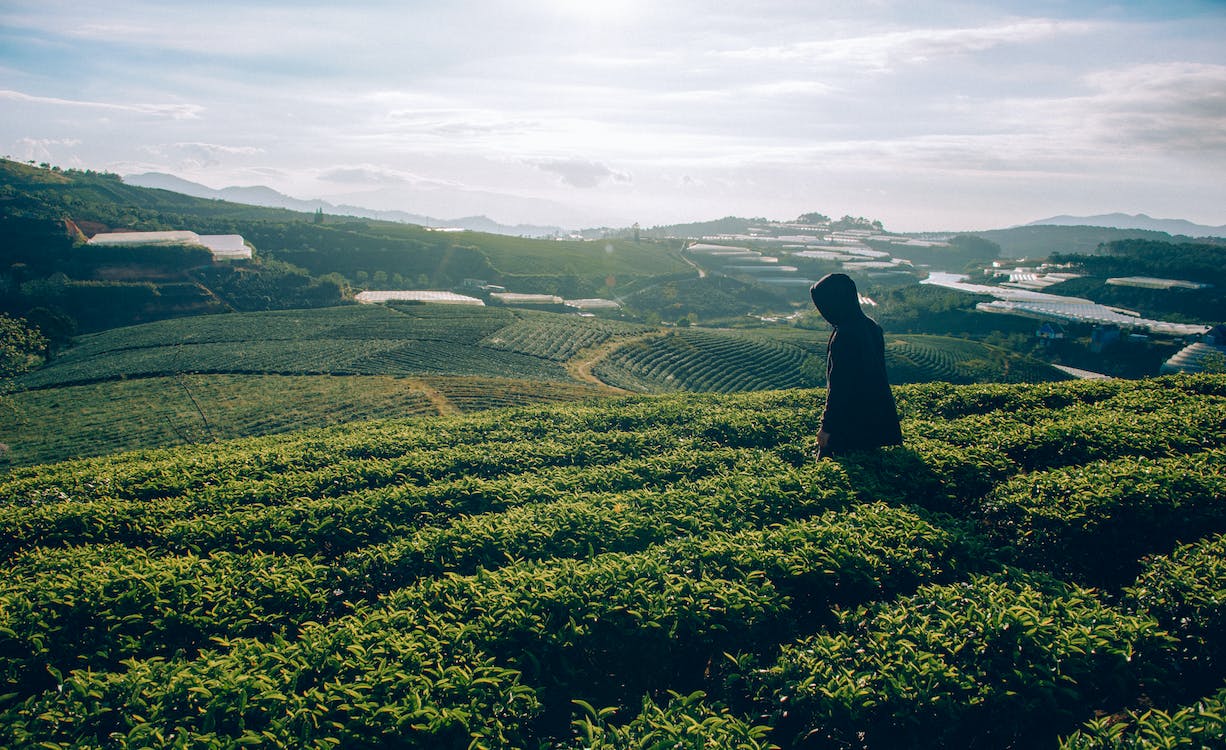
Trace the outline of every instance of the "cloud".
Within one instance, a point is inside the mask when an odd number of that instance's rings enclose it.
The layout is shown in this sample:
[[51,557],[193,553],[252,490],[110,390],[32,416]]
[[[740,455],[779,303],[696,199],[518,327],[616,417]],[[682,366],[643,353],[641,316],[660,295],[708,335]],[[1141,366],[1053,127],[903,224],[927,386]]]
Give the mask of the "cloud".
[[256,155],[265,153],[264,149],[258,147],[240,146],[231,146],[201,142],[182,142],[173,144],[173,147],[187,152],[214,156],[221,155]]
[[35,96],[12,90],[0,90],[0,99],[5,99],[30,103],[145,114],[167,119],[180,120],[198,119],[204,110],[201,106],[187,103],[159,104],[144,103],[136,104],[121,104],[80,100],[74,100],[51,97]]
[[1164,63],[1143,65],[1092,74],[1085,80],[1099,92],[1086,102],[1088,110],[1095,114],[1102,135],[1117,143],[1128,142],[1178,151],[1213,152],[1226,158],[1226,66],[1191,63]]
[[57,147],[74,147],[80,145],[82,141],[75,138],[43,139],[27,138],[19,139],[16,143],[16,151],[21,154],[21,160],[50,161],[54,159],[52,148]]
[[607,181],[625,183],[631,183],[631,177],[624,173],[614,171],[605,165],[590,161],[578,159],[538,159],[536,160],[526,160],[528,164],[544,171],[557,174],[565,184],[580,188],[594,188]]
[[321,172],[319,176],[321,179],[333,182],[349,184],[399,184],[404,182],[404,176],[391,170],[374,167],[360,166],[362,167],[338,167]]
[[240,157],[257,156],[265,153],[264,149],[250,146],[234,146],[204,142],[178,142],[176,143],[141,147],[142,151],[162,159],[178,159],[181,167],[188,169],[199,169],[219,166],[228,161],[234,161],[228,157]]
[[763,46],[724,52],[724,56],[735,60],[845,65],[867,72],[882,73],[892,71],[901,64],[912,65],[984,51],[1003,45],[1029,43],[1062,35],[1089,33],[1098,27],[1087,22],[1040,19],[1024,19],[983,27],[943,29],[925,28],[837,39],[779,45]]

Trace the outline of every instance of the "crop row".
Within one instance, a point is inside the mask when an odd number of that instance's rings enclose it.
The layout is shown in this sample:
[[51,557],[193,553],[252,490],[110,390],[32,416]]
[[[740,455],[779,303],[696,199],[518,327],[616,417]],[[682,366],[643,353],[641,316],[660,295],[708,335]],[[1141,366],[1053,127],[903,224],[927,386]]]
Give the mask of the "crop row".
[[174,738],[185,744],[232,743],[251,737],[278,747],[387,744],[409,747],[467,747],[474,737],[496,746],[520,746],[533,731],[556,731],[569,713],[571,697],[588,695],[597,703],[637,700],[647,685],[700,680],[706,664],[723,650],[764,639],[768,643],[795,626],[790,593],[801,593],[814,610],[882,597],[916,582],[953,575],[977,559],[956,537],[902,510],[872,505],[855,511],[783,526],[665,544],[634,554],[609,553],[584,560],[515,563],[494,571],[428,580],[394,593],[375,606],[325,624],[305,623],[294,638],[220,640],[195,658],[130,660],[122,672],[75,671],[55,688],[8,709],[0,738],[15,744],[104,742],[124,747]]
[[654,384],[657,390],[684,390],[722,392],[802,387],[809,384],[798,369],[809,354],[797,347],[772,341],[749,340],[743,337],[698,331],[685,331],[643,343],[627,345],[598,363],[595,373],[615,386],[627,376],[636,381]]
[[1223,689],[1191,705],[1170,710],[1152,709],[1128,711],[1124,718],[1116,715],[1090,721],[1073,735],[1061,739],[1060,750],[1148,750],[1159,747],[1178,748],[1182,747],[1209,750],[1226,746],[1226,689]]
[[579,318],[568,316],[538,315],[525,315],[523,320],[500,329],[483,339],[480,344],[487,348],[508,350],[555,361],[566,361],[582,349],[600,344],[615,336],[649,331],[649,327],[589,318]]
[[[913,736],[954,745],[972,736],[991,746],[1048,742],[1099,712],[1122,717],[1144,695],[1165,707],[1192,706],[1226,678],[1216,632],[1221,632],[1222,537],[1210,537],[1142,564],[1143,573],[1108,606],[1099,596],[1033,572],[1000,570],[997,559],[1072,576],[1112,574],[1112,586],[1128,583],[1140,557],[1211,532],[1220,505],[1226,381],[1206,377],[1061,386],[899,389],[907,446],[815,463],[810,452],[822,395],[819,391],[627,399],[613,405],[524,408],[457,419],[387,422],[17,471],[5,485],[0,538],[10,541],[0,599],[0,665],[0,745],[267,745],[530,746],[560,743],[574,711],[582,746],[633,746],[637,742],[719,743],[890,746]],[[1087,562],[1077,541],[1118,529],[1117,544]],[[957,511],[964,521],[870,502],[876,499]],[[815,643],[827,650],[821,659],[803,655]]]
[[[482,450],[459,450],[412,456],[409,461],[350,461],[340,472],[325,470],[258,481],[233,480],[176,496],[84,499],[77,498],[0,508],[0,549],[6,555],[23,548],[84,543],[121,543],[181,550],[251,549],[333,555],[398,534],[429,521],[442,522],[457,514],[487,512],[529,502],[542,502],[581,492],[620,491],[690,480],[724,469],[747,458],[743,452],[661,448],[658,454],[623,459],[614,451],[600,456],[601,443],[589,444],[588,460],[575,467],[575,446],[542,441],[531,446],[491,445]],[[616,446],[617,434],[605,434],[606,446]]]
[[866,608],[844,610],[836,627],[786,646],[777,663],[749,680],[758,682],[761,704],[773,711],[776,731],[789,746],[808,736],[815,747],[999,747],[1034,746],[1092,716],[1095,710],[1130,704],[1151,681],[1159,677],[1172,640],[1150,619],[1122,613],[1105,605],[1089,591],[1021,573],[1003,573],[945,585],[924,585],[912,596]]
[[1021,475],[993,490],[976,512],[995,545],[1010,548],[1021,565],[1094,586],[1118,586],[1132,581],[1138,572],[1138,561],[1146,554],[1171,549],[1177,542],[1196,539],[1207,534],[1226,532],[1226,451],[1218,450],[1163,459],[1132,457]]
[[492,409],[527,406],[538,403],[563,403],[590,400],[608,395],[607,391],[588,384],[552,381],[529,381],[520,379],[461,377],[426,377],[425,381],[462,412],[467,413]]
[[[560,367],[547,367],[543,357],[479,346],[478,342],[518,320],[511,312],[430,304],[393,308],[360,305],[321,310],[289,311],[200,316],[124,328],[88,336],[46,366],[20,379],[23,388],[40,388],[128,377],[143,377],[188,372],[247,372],[293,374],[335,373],[384,375],[428,373],[566,379]],[[565,327],[545,327],[566,342]],[[604,329],[590,325],[593,332]]]
[[130,379],[21,392],[9,395],[16,415],[1,439],[11,447],[7,459],[16,466],[115,453],[122,451],[261,435],[380,417],[438,414],[429,400],[406,380],[381,377],[350,379],[323,376],[236,375],[220,374]]
[[[0,630],[15,640],[3,652],[28,654],[4,661],[14,685],[28,684],[46,673],[30,666],[48,660],[60,672],[74,667],[111,668],[119,659],[196,649],[212,636],[268,635],[343,610],[346,601],[375,596],[432,575],[493,569],[514,559],[580,557],[611,551],[634,551],[678,537],[757,527],[848,505],[852,493],[838,467],[826,464],[759,483],[756,477],[773,466],[751,461],[737,472],[659,491],[622,492],[520,506],[504,512],[457,517],[449,524],[421,528],[401,540],[364,547],[331,568],[310,557],[215,552],[206,557],[191,553],[180,556],[112,545],[31,550],[10,561],[10,579],[0,586]],[[298,546],[321,548],[325,542],[304,530]],[[254,587],[244,585],[246,576],[253,576]]]
[[[927,586],[902,599],[843,611],[834,627],[784,646],[780,659],[763,669],[758,658],[746,654],[733,661],[732,678],[724,677],[722,701],[700,693],[673,694],[664,708],[645,698],[641,711],[622,724],[613,723],[614,708],[599,710],[582,701],[575,747],[608,749],[655,746],[764,748],[769,747],[889,748],[1047,746],[1060,734],[1060,750],[1139,750],[1158,747],[1218,748],[1226,739],[1226,690],[1217,689],[1226,671],[1218,636],[1224,629],[1221,593],[1226,582],[1226,536],[1216,536],[1150,560],[1129,597],[1130,613],[1108,607],[1091,592],[1039,576],[1009,570],[952,584]],[[1147,701],[1158,699],[1174,707],[1121,710],[1143,693]]]
[[[516,412],[451,421],[373,423],[287,437],[186,448],[137,456],[69,463],[36,471],[16,470],[0,492],[10,505],[42,505],[57,498],[142,500],[190,493],[224,502],[227,492],[268,503],[300,496],[334,496],[389,482],[417,484],[463,475],[489,477],[545,467],[607,464],[681,446],[803,447],[815,432],[820,410],[820,392],[676,398],[625,402],[616,409],[587,406],[528,408]],[[904,426],[910,447],[875,456],[874,475],[907,477],[904,486],[874,488],[871,494],[902,492],[914,502],[930,503],[948,489],[937,480],[965,468],[954,489],[967,496],[987,489],[1019,468],[1059,467],[1118,457],[1196,452],[1222,444],[1224,397],[1172,390],[1146,392],[1133,389],[1074,403],[1065,408],[1033,412],[997,410],[950,420],[907,420]],[[975,465],[967,467],[963,457],[971,455]],[[987,475],[976,467],[986,462]]]

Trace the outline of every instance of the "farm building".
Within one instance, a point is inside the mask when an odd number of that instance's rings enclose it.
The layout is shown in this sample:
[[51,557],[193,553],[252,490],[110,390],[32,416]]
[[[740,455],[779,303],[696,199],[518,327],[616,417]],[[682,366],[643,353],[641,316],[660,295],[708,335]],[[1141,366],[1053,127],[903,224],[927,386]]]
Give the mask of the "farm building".
[[545,294],[531,294],[504,292],[490,294],[491,301],[504,305],[534,307],[539,308],[560,310],[565,303],[560,296]]
[[1226,372],[1226,326],[1218,325],[1212,328],[1198,341],[1188,345],[1164,362],[1160,370],[1162,374],[1175,373]]
[[1198,290],[1211,288],[1212,284],[1184,280],[1137,276],[1129,277],[1115,277],[1106,279],[1106,285],[1127,286],[1154,289],[1187,289]]
[[615,301],[601,298],[587,298],[583,299],[565,300],[564,304],[568,307],[586,311],[595,310],[615,310],[621,308],[621,304]]
[[1036,337],[1047,340],[1054,340],[1063,339],[1067,336],[1064,329],[1060,324],[1052,322],[1044,322],[1038,328],[1036,332]]
[[149,232],[118,232],[97,234],[89,240],[88,244],[100,246],[122,246],[126,245],[157,246],[199,245],[208,248],[213,256],[214,261],[223,260],[248,259],[252,258],[252,251],[241,235],[200,235],[191,231],[153,231]]
[[413,290],[394,290],[392,291],[364,291],[357,294],[355,298],[359,303],[370,304],[384,303],[391,301],[407,301],[428,303],[484,306],[484,302],[480,299],[447,291]]

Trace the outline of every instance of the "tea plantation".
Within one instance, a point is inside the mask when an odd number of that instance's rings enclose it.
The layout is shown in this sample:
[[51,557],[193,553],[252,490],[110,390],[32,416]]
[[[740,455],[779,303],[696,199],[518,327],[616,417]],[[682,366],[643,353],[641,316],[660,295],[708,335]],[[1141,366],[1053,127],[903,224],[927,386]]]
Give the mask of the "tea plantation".
[[[4,385],[0,400],[0,441],[9,447],[3,459],[15,466],[104,455],[120,451],[261,435],[381,417],[460,413],[534,403],[588,400],[622,390],[643,393],[682,391],[727,392],[821,386],[824,382],[825,333],[781,327],[753,329],[664,329],[626,322],[506,308],[423,304],[394,306],[353,305],[330,308],[196,316],[121,328],[83,336],[46,365]],[[1051,366],[978,343],[939,336],[891,336],[887,345],[888,368],[894,382],[1048,381],[1067,377]]]
[[591,404],[538,405],[459,416],[377,421],[11,470],[0,489],[0,747],[537,748],[1052,748],[1222,747],[1226,730],[1226,376],[1181,376],[1156,380],[982,385],[927,384],[896,387],[906,446],[816,462],[813,441],[824,395],[820,390],[634,397]]

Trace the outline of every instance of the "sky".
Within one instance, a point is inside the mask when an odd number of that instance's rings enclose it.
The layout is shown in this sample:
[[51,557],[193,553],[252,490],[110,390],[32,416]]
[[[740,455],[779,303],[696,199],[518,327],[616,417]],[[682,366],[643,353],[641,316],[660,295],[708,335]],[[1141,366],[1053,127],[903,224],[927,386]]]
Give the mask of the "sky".
[[294,197],[451,218],[482,214],[501,222],[585,227],[671,224],[733,215],[787,220],[806,212],[871,217],[900,232],[1001,228],[1060,214],[1140,213],[1222,226],[1226,218],[1226,0],[964,2],[957,0],[425,0],[325,2],[0,0],[0,153],[19,160],[126,174],[165,172],[212,187],[265,185]]

